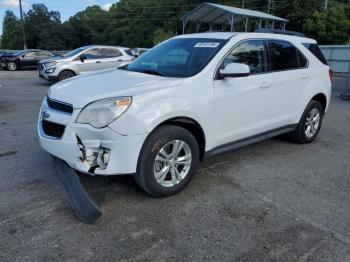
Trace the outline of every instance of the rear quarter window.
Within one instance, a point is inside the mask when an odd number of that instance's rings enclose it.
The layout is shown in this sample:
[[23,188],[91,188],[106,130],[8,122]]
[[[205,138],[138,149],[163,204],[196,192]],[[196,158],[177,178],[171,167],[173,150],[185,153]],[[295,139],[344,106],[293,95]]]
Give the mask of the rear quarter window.
[[321,62],[326,65],[328,65],[328,63],[319,47],[317,44],[305,43],[302,44]]

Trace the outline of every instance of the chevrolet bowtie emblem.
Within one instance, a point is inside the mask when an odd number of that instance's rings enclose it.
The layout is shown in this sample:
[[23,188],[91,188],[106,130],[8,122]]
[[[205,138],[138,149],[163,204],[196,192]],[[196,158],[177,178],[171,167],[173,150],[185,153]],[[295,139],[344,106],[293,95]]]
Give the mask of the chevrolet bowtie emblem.
[[43,110],[42,113],[42,118],[44,119],[48,119],[50,117],[50,113],[46,110]]

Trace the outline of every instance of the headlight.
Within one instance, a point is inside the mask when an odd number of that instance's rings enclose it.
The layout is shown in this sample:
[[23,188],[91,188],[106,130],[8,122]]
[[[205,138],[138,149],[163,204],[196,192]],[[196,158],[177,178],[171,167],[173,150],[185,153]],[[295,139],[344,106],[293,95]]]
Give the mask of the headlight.
[[50,62],[44,63],[44,66],[47,67],[51,67],[56,65],[58,63],[55,61]]
[[82,123],[89,124],[96,128],[101,128],[105,127],[114,121],[119,117],[127,110],[130,105],[132,101],[132,97],[118,97],[116,98],[110,98],[96,101],[89,104],[83,108],[78,117],[76,121],[78,123]]

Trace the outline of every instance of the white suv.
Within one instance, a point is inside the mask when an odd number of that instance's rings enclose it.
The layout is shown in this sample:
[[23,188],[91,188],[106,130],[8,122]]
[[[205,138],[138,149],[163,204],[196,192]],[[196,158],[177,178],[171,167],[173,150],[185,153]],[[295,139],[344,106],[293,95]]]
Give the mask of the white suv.
[[285,133],[290,133],[292,138],[299,143],[308,143],[314,140],[320,129],[323,117],[328,107],[331,94],[330,68],[324,63],[315,40],[293,36],[257,33],[202,33],[175,37],[153,48],[124,68],[70,79],[54,85],[49,89],[41,107],[38,124],[40,143],[47,152],[63,160],[74,169],[92,175],[107,175],[134,174],[138,184],[152,196],[166,196],[178,192],[190,182],[200,161],[207,157]]
[[50,81],[61,81],[71,77],[93,71],[119,67],[129,63],[135,59],[130,49],[122,47],[97,45],[92,45],[78,48],[61,56],[58,56],[40,61],[38,68],[39,76],[44,79]]

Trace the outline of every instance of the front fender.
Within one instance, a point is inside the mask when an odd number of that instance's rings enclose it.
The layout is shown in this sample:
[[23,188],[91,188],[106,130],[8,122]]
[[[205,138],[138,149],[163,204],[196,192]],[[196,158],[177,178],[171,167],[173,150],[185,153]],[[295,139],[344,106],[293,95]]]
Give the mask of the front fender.
[[[177,117],[185,117],[193,119],[201,125],[204,124],[199,115],[197,115],[193,109],[195,102],[180,96],[162,99],[154,100],[153,96],[149,97],[143,97],[142,99],[134,98],[133,104],[129,110],[117,120],[109,126],[120,134],[127,135],[135,135],[149,133],[156,127],[163,122],[169,119]],[[143,106],[139,105],[143,103]]]

